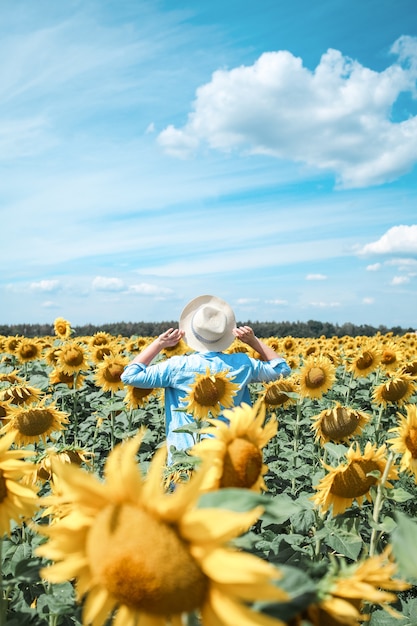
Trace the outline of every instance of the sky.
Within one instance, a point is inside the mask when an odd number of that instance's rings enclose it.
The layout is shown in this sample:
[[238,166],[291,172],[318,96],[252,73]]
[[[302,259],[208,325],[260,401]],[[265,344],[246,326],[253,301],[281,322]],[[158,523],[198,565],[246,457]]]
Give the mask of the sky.
[[417,328],[417,0],[210,0],[4,0],[0,6],[0,218],[2,230],[0,288],[0,324],[50,323],[62,316],[74,325],[177,320],[189,299],[211,293],[230,302],[238,321],[309,321],[407,328]]

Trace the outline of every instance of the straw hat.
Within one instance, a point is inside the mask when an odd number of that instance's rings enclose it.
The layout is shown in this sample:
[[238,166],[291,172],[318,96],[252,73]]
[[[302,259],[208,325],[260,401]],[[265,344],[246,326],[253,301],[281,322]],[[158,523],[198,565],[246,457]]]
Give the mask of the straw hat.
[[222,351],[229,347],[234,340],[234,336],[232,330],[236,325],[234,313],[230,306],[223,300],[217,297],[210,295],[202,295],[189,302],[182,311],[179,322],[179,329],[185,331],[184,340],[189,347],[197,351]]

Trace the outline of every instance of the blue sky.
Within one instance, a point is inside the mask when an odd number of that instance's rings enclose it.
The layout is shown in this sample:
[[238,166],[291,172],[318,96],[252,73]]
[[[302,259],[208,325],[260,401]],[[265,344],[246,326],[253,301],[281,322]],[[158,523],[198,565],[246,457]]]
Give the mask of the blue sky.
[[162,1],[124,0],[6,0],[0,6],[0,127],[2,256],[0,324],[46,323],[63,316],[75,326],[90,323],[176,320],[187,301],[200,294],[213,293],[229,301],[239,321],[307,321],[417,327],[417,6],[415,0],[296,0]]

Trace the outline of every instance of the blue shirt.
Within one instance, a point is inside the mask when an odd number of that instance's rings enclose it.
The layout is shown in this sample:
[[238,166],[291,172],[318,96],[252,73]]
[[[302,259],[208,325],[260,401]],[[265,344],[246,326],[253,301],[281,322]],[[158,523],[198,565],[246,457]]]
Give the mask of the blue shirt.
[[220,372],[227,372],[228,376],[233,383],[239,384],[239,388],[233,398],[234,406],[238,406],[243,402],[251,404],[248,384],[255,382],[269,382],[290,375],[291,369],[283,358],[279,357],[270,361],[263,361],[249,357],[246,353],[197,352],[186,355],[170,357],[160,362],[146,366],[140,363],[131,364],[126,367],[121,377],[123,383],[140,388],[165,388],[166,435],[168,452],[172,444],[179,450],[190,448],[195,442],[192,435],[187,433],[175,433],[174,430],[194,422],[193,416],[177,409],[187,405],[181,400],[188,394],[197,374],[205,374],[208,367],[213,375]]

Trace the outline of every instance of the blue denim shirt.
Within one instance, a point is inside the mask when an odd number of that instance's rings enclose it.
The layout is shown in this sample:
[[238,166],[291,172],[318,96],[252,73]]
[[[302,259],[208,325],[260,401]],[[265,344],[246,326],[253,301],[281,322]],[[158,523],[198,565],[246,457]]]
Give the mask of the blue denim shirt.
[[126,384],[141,388],[165,388],[165,395],[166,433],[168,452],[168,462],[170,462],[169,452],[171,444],[181,451],[194,445],[194,440],[192,434],[172,432],[177,429],[193,422],[193,416],[177,409],[187,405],[182,400],[189,392],[197,374],[205,374],[208,367],[212,374],[226,371],[232,382],[239,384],[239,388],[234,398],[234,406],[238,406],[243,402],[251,404],[248,384],[255,382],[269,382],[289,375],[291,370],[286,361],[281,357],[268,361],[263,361],[249,357],[246,353],[197,352],[186,355],[172,356],[165,360],[147,366],[139,363],[127,365],[120,379]]

